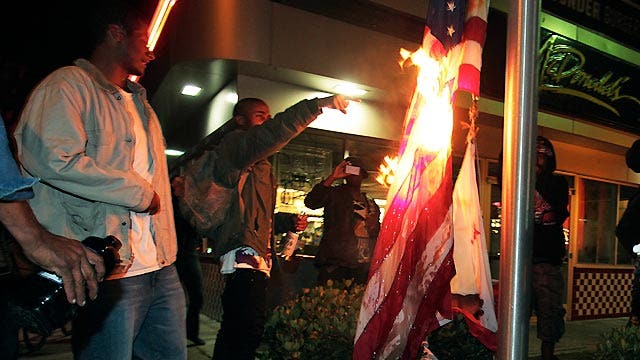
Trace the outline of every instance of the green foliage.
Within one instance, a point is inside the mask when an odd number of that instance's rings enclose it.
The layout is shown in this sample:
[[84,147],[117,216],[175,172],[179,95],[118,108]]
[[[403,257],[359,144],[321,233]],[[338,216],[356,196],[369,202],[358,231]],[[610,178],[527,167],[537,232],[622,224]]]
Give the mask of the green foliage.
[[364,289],[363,285],[353,285],[351,280],[334,284],[330,281],[324,286],[320,286],[310,289],[304,289],[302,295],[276,308],[265,326],[265,332],[262,343],[258,350],[258,358],[263,360],[272,359],[303,359],[307,360],[344,359],[351,359],[356,325]]
[[452,321],[433,331],[427,338],[429,345],[429,349],[436,355],[438,359],[459,360],[489,360],[493,359],[493,353],[489,350],[477,339],[470,334],[469,329],[465,321],[464,316],[460,314],[456,314]]
[[614,328],[609,332],[603,334],[603,341],[597,345],[597,349],[594,355],[594,360],[631,360],[640,359],[640,327],[634,326],[625,326],[620,328]]

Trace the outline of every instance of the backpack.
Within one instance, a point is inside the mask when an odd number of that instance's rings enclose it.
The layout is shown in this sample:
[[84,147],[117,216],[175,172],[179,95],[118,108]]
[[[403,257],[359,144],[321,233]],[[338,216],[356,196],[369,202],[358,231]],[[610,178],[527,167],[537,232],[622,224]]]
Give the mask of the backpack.
[[241,200],[239,196],[249,171],[234,171],[224,176],[216,176],[215,169],[219,156],[216,148],[224,135],[234,128],[229,122],[206,138],[194,151],[195,156],[183,165],[183,173],[179,176],[183,179],[184,187],[184,195],[178,199],[178,207],[182,215],[199,235],[213,239],[217,228],[224,222],[231,203],[235,197]]
[[214,179],[214,165],[218,156],[215,151],[207,151],[201,156],[188,162],[185,166],[182,176],[184,183],[184,195],[178,201],[179,211],[199,235],[213,239],[216,230],[225,220],[230,205],[234,198],[238,198],[249,172],[245,171],[238,174],[236,185],[231,184],[231,187],[221,184]]
[[638,196],[639,192],[636,192],[629,201],[628,205],[617,225],[615,231],[616,236],[625,250],[634,256],[636,256],[633,250],[634,246],[640,243],[640,196]]

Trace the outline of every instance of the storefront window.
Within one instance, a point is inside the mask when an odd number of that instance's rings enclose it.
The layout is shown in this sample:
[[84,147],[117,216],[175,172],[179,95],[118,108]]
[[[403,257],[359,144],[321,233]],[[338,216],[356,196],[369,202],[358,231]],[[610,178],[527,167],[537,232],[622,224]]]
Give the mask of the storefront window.
[[500,257],[501,235],[501,187],[498,181],[501,175],[501,169],[497,161],[490,161],[488,164],[488,181],[491,187],[490,196],[490,211],[489,230],[487,234],[488,240],[488,248],[491,273],[493,278],[498,279],[499,275],[500,265],[499,261]]
[[[278,184],[276,203],[276,211],[281,212],[307,215],[309,224],[306,229],[299,234],[296,254],[306,256],[314,256],[317,252],[318,246],[323,234],[323,208],[313,210],[304,207],[304,198],[313,186],[321,182],[332,172],[334,168],[347,154],[361,158],[368,167],[369,177],[363,181],[361,189],[377,203],[380,208],[382,218],[385,209],[387,189],[375,180],[377,167],[382,163],[385,155],[393,155],[397,150],[397,144],[388,140],[331,132],[315,129],[307,129],[286,146],[271,159]],[[276,234],[276,249],[278,253],[282,251],[286,242],[286,234]]]
[[[487,236],[489,241],[488,251],[491,270],[493,278],[499,279],[501,243],[502,212],[502,205],[501,201],[502,191],[501,185],[498,180],[501,176],[500,172],[501,170],[498,163],[493,161],[488,161],[488,181],[491,187],[490,198],[489,231]],[[565,243],[566,253],[569,254],[570,225],[570,221],[568,218],[563,225],[563,229],[565,236]],[[574,177],[567,175],[560,175],[565,177],[570,189],[570,195],[569,203],[571,203],[571,194],[574,187]],[[566,279],[567,269],[567,264],[568,258],[564,258],[562,269],[563,273]]]
[[586,179],[581,179],[581,194],[578,209],[578,234],[577,238],[578,244],[577,251],[579,263],[596,264],[631,264],[630,256],[620,249],[615,234],[615,227],[619,218],[626,207],[626,203],[632,194],[631,188],[610,183]]
[[[618,221],[626,209],[631,198],[635,195],[638,190],[636,187],[632,187],[621,185],[620,188],[618,202],[618,212],[617,221]],[[616,241],[617,252],[617,264],[625,265],[629,265],[633,264],[633,259],[632,255],[627,252],[620,244],[620,242]]]

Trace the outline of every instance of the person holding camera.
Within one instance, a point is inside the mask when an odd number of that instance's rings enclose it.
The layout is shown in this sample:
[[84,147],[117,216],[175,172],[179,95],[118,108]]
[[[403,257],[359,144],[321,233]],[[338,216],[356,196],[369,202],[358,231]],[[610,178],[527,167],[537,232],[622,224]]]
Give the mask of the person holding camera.
[[[308,208],[313,209],[324,207],[324,229],[323,234],[316,257],[316,265],[319,269],[318,278],[318,285],[324,285],[328,280],[339,281],[353,278],[357,284],[366,284],[371,257],[380,228],[380,210],[377,204],[361,190],[362,181],[369,175],[358,157],[348,157],[337,165],[333,172],[324,180],[315,186],[307,195],[304,202]],[[345,179],[345,183],[337,186],[332,186],[333,182],[340,179]]]

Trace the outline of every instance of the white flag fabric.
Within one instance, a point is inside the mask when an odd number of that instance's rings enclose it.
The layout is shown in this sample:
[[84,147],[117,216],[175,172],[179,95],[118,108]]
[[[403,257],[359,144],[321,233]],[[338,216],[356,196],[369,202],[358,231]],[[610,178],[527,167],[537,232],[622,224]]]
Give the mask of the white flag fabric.
[[479,319],[483,326],[492,332],[497,332],[497,323],[494,306],[493,291],[486,242],[478,193],[475,162],[476,147],[474,139],[469,139],[467,143],[465,155],[453,191],[454,248],[453,255],[456,273],[451,282],[451,292],[455,294],[468,295],[477,293],[484,302],[482,309],[485,314]]

